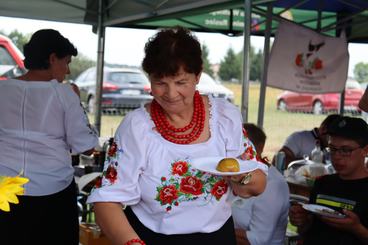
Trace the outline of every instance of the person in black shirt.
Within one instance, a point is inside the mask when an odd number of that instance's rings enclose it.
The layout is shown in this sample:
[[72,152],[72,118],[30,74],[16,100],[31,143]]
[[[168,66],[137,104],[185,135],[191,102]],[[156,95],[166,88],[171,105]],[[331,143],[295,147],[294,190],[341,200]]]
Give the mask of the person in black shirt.
[[299,232],[304,238],[304,245],[332,244],[345,245],[353,245],[368,244],[368,171],[364,164],[368,151],[368,126],[361,118],[341,117],[330,125],[328,129],[329,138],[328,145],[331,156],[332,163],[336,171],[336,174],[324,176],[316,180],[310,196],[310,203],[326,206],[344,214],[343,218],[333,218],[322,215],[312,214],[305,210],[299,205],[294,205],[290,208],[289,217],[292,224],[297,226]]

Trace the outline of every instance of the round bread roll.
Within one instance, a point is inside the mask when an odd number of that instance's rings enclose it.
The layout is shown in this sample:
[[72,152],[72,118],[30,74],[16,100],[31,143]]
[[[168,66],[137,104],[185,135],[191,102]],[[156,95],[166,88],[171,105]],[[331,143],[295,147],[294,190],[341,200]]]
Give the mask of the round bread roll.
[[216,168],[216,170],[220,171],[221,172],[239,172],[240,170],[239,164],[237,160],[233,158],[223,158],[218,164]]

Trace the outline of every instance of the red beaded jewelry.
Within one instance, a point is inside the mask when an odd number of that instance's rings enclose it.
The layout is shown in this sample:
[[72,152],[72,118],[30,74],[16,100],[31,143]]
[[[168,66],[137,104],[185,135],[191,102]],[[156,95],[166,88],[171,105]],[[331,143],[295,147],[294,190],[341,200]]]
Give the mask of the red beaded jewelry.
[[171,142],[178,144],[188,144],[198,139],[202,132],[203,132],[205,119],[205,109],[203,101],[201,96],[197,90],[194,95],[193,102],[193,106],[194,108],[192,118],[189,124],[181,128],[177,128],[171,125],[170,124],[166,117],[163,109],[156,100],[153,100],[151,104],[151,112],[150,110],[151,117],[155,124],[157,130],[162,136],[162,137]]
[[146,245],[144,241],[140,239],[134,238],[136,239],[132,239],[126,242],[124,245],[130,245],[136,243],[138,243],[142,245]]

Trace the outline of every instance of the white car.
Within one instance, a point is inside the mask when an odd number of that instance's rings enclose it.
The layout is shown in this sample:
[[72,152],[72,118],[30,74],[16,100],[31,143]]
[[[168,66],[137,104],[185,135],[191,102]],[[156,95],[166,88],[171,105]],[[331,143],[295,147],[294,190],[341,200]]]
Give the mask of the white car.
[[228,100],[229,102],[233,103],[234,101],[234,93],[229,89],[224,86],[219,82],[215,80],[210,76],[206,73],[203,72],[201,75],[200,80],[197,86],[198,91],[199,90],[200,94],[204,94],[208,95],[210,94],[214,97],[224,98]]

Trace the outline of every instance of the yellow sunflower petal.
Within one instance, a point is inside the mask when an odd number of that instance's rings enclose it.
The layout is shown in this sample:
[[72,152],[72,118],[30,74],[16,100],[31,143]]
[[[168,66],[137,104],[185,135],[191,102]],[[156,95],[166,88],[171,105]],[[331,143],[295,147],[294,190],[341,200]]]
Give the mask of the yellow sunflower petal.
[[9,203],[5,200],[2,200],[1,195],[0,198],[0,210],[2,210],[6,212],[9,212],[10,211],[10,207]]
[[30,181],[28,180],[30,179],[26,178],[17,176],[15,177],[11,177],[9,180],[9,181],[11,184],[22,185]]
[[19,202],[19,201],[17,197],[14,193],[7,193],[5,196],[6,201],[10,203],[18,204]]

